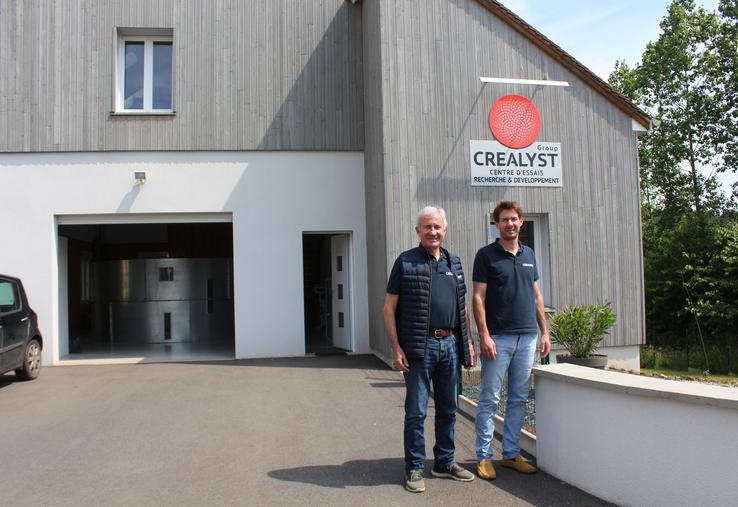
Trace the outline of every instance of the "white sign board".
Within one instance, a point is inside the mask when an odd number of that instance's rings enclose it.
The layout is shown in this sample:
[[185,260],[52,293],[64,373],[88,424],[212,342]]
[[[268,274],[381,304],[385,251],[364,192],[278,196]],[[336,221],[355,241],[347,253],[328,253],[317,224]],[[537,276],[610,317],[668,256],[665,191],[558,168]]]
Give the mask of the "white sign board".
[[524,149],[515,149],[509,148],[496,141],[484,140],[470,140],[471,186],[517,186],[540,187],[562,187],[561,150],[561,143],[553,143],[535,142]]

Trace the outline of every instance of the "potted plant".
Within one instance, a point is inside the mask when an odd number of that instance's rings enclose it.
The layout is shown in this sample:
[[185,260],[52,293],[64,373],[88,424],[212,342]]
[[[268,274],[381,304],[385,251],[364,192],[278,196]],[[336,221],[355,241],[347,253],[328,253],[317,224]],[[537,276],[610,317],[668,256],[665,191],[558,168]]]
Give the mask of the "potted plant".
[[553,343],[560,344],[567,350],[568,354],[556,355],[557,363],[571,363],[603,369],[607,363],[607,355],[595,354],[600,343],[616,322],[616,317],[609,303],[601,304],[581,304],[573,306],[569,305],[566,309],[552,316],[549,330]]

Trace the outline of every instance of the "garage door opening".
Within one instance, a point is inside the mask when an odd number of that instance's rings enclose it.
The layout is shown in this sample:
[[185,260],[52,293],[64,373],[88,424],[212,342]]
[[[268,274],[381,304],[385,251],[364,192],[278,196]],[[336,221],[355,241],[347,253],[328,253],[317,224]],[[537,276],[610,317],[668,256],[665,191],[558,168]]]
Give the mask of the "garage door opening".
[[352,349],[351,298],[351,271],[350,234],[326,234],[304,233],[303,238],[303,269],[304,291],[305,333],[305,352],[320,355],[342,354]]
[[61,347],[61,359],[140,358],[148,360],[232,359],[234,354],[233,259],[232,223],[149,223],[145,224],[112,224],[58,225],[60,245],[65,245],[66,275],[68,326],[68,347]]

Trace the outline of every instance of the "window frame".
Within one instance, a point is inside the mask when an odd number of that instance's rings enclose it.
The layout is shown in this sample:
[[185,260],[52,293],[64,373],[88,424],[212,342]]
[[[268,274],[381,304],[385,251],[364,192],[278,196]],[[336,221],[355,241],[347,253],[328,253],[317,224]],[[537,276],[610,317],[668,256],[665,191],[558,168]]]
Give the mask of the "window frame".
[[0,282],[9,284],[11,286],[15,300],[14,303],[15,308],[8,311],[4,311],[0,310],[0,316],[4,316],[13,314],[22,311],[24,307],[19,288],[17,283],[11,280],[0,278]]
[[[118,115],[175,115],[174,103],[175,97],[175,85],[174,81],[175,69],[174,33],[172,29],[136,28],[119,28],[114,29],[114,63],[113,102],[111,114]],[[143,109],[128,109],[124,108],[125,86],[125,48],[127,42],[144,42]],[[153,51],[155,42],[168,42],[172,44],[171,91],[171,108],[165,109],[153,109]]]

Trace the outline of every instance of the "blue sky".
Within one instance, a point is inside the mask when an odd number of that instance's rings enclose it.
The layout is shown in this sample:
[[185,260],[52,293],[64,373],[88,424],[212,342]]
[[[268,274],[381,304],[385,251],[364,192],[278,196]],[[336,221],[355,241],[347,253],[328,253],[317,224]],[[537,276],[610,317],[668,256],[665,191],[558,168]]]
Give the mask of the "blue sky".
[[[504,5],[538,30],[603,79],[607,79],[617,60],[625,60],[630,66],[638,63],[648,41],[656,41],[660,33],[659,23],[666,13],[670,0],[612,0],[608,2],[597,0],[499,0]],[[718,175],[724,190],[729,193],[730,184],[738,179],[736,174]],[[718,0],[697,0],[697,4],[709,11],[717,11]]]
[[[614,0],[607,2],[594,0],[499,0],[503,4],[605,80],[612,69],[616,60],[624,60],[631,66],[639,61],[647,43],[658,38],[660,32],[659,23],[665,15],[669,0]],[[717,10],[718,0],[700,0],[696,3],[711,11]]]

